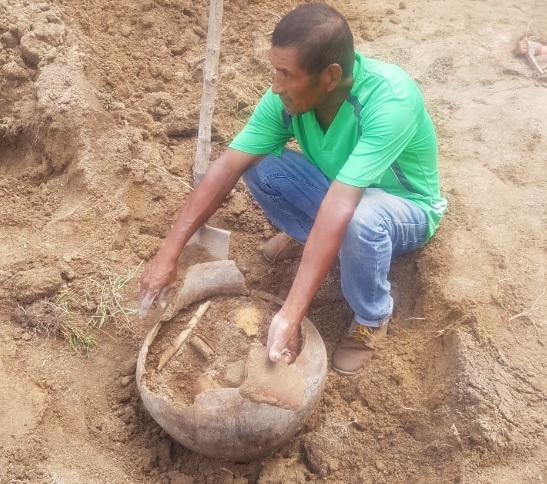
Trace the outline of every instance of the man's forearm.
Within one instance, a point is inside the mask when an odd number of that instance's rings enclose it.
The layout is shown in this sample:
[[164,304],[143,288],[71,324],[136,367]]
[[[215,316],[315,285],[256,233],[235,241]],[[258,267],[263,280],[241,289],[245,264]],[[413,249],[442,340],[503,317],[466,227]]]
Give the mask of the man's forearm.
[[163,258],[174,261],[178,259],[185,245],[192,236],[215,212],[238,181],[245,167],[241,162],[233,163],[226,152],[213,162],[199,184],[191,193],[181,209],[174,224],[161,245],[158,254]]
[[330,189],[321,206],[312,230],[306,244],[302,259],[296,276],[284,305],[280,312],[295,325],[300,323],[320,285],[326,276],[339,251],[342,244],[347,226],[353,215],[354,210],[362,196],[363,190],[345,186],[338,184]]

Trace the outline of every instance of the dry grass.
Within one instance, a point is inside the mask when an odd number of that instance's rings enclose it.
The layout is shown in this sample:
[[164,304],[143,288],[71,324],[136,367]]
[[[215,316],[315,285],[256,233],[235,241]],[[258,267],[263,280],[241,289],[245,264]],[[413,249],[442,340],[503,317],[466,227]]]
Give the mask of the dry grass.
[[95,335],[98,330],[107,334],[104,326],[113,326],[118,334],[134,333],[132,326],[134,322],[133,316],[138,313],[138,309],[130,308],[127,303],[125,293],[129,283],[141,269],[142,263],[126,274],[117,274],[110,272],[100,281],[90,279],[83,296],[79,298],[76,294],[67,289],[62,290],[55,298],[42,300],[36,302],[27,307],[19,306],[19,319],[31,331],[51,337],[63,337],[71,348],[87,352],[97,345],[97,339]]
[[54,337],[61,335],[63,323],[64,325],[65,314],[56,304],[51,301],[45,300],[40,300],[25,308],[19,305],[19,309],[22,314],[21,320],[36,333],[43,334],[47,336]]
[[138,308],[131,308],[127,303],[125,293],[128,285],[140,270],[142,266],[142,263],[135,268],[129,271],[125,274],[117,274],[113,272],[108,272],[101,281],[90,279],[93,289],[92,288],[95,309],[90,319],[90,325],[98,329],[102,329],[106,325],[115,325],[116,330],[130,331],[132,321],[132,317],[138,313]]
[[24,314],[23,318],[27,326],[35,332],[40,334],[44,334],[51,337],[63,337],[72,349],[77,350],[82,350],[87,352],[96,345],[96,338],[87,332],[88,326],[84,319],[79,318],[77,313],[73,308],[77,306],[77,301],[75,296],[67,291],[62,291],[55,299],[38,301],[25,309],[21,307],[20,308]]

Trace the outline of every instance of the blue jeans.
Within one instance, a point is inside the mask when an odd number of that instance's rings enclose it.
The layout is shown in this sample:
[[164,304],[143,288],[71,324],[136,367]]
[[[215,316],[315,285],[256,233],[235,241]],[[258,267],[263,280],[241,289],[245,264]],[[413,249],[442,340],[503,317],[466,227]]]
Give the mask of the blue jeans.
[[[390,284],[387,278],[392,259],[423,245],[427,234],[427,222],[425,213],[416,205],[405,199],[388,194],[380,189],[367,188],[349,223],[339,252],[342,292],[353,311],[357,323],[376,328],[392,314],[393,300],[390,294]],[[281,230],[300,242],[305,243],[314,223],[320,205],[332,183],[319,169],[306,160],[302,153],[286,148],[280,157],[268,155],[255,166],[245,171],[242,178],[269,219]]]

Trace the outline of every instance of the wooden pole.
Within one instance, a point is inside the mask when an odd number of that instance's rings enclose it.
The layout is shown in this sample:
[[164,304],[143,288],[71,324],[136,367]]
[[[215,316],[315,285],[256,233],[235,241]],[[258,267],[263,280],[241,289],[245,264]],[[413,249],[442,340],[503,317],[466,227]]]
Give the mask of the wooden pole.
[[218,83],[218,67],[220,51],[220,42],[222,26],[223,6],[223,0],[210,0],[207,39],[203,78],[203,88],[198,133],[198,141],[194,166],[194,187],[198,184],[207,170],[211,154],[211,131],[217,85]]

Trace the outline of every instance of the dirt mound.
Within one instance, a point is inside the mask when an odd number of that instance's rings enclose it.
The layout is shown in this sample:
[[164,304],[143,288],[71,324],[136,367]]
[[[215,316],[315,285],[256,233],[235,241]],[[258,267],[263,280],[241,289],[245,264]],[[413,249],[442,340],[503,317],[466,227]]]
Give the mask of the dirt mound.
[[[176,443],[150,418],[137,395],[134,379],[136,357],[145,335],[159,317],[157,309],[144,322],[137,320],[137,278],[142,262],[153,255],[191,187],[208,3],[170,0],[136,2],[95,0],[36,2],[0,0],[0,431],[0,482],[202,483],[353,482],[358,483],[449,482],[476,483],[543,482],[547,477],[546,442],[545,275],[547,111],[543,82],[523,59],[511,55],[515,42],[533,18],[535,32],[547,30],[545,7],[537,0],[518,6],[503,0],[494,12],[489,5],[459,0],[447,15],[445,4],[428,0],[387,6],[378,2],[334,2],[347,17],[364,55],[398,63],[418,80],[439,134],[443,191],[449,197],[450,211],[432,242],[422,250],[395,261],[391,275],[396,311],[387,337],[372,364],[358,376],[345,379],[330,371],[322,401],[300,434],[269,458],[243,465],[200,457]],[[278,18],[294,4],[232,0],[225,4],[218,94],[213,129],[213,155],[220,152],[243,125],[272,77],[267,56],[269,36]],[[260,258],[259,246],[275,232],[259,210],[241,182],[211,222],[232,232],[231,257],[245,276],[247,286],[285,297],[296,272],[297,261],[271,265]],[[308,311],[326,343],[328,357],[352,317],[339,288],[338,268],[334,266]]]

